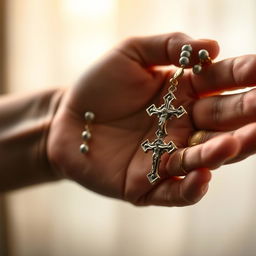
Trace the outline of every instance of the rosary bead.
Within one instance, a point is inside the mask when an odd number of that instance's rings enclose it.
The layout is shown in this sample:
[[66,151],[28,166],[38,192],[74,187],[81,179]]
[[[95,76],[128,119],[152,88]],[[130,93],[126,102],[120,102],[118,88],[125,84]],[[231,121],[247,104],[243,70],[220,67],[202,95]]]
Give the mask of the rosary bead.
[[189,58],[185,57],[181,57],[179,60],[179,64],[183,66],[187,66],[189,63]]
[[181,51],[187,51],[192,52],[192,46],[190,45],[183,45],[181,49]]
[[207,50],[203,49],[199,51],[198,54],[199,58],[203,60],[205,60],[209,58],[209,54]]
[[86,112],[84,116],[86,121],[92,121],[95,117],[94,113],[92,112]]
[[194,66],[193,67],[193,73],[195,74],[199,74],[201,72],[202,68],[203,67],[199,64]]
[[88,140],[91,139],[91,133],[88,131],[83,131],[82,133],[82,137],[84,140]]
[[89,147],[87,145],[83,144],[81,144],[80,147],[80,152],[83,153],[87,153],[89,151]]
[[185,57],[190,58],[191,54],[189,51],[182,51],[180,55],[180,57]]

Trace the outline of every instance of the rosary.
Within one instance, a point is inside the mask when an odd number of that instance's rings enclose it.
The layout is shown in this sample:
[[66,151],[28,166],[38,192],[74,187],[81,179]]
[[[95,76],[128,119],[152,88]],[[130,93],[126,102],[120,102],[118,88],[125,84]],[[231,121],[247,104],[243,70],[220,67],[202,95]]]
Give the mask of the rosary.
[[[177,149],[177,148],[173,141],[167,143],[163,140],[168,134],[166,128],[168,120],[172,119],[173,116],[179,118],[187,113],[183,106],[176,108],[171,104],[176,98],[174,94],[176,90],[179,83],[177,79],[184,75],[184,69],[189,65],[192,49],[191,45],[182,45],[179,63],[181,67],[177,69],[173,76],[170,80],[170,86],[168,89],[168,93],[163,97],[164,103],[158,108],[153,104],[146,109],[146,111],[149,116],[156,115],[158,119],[158,128],[156,132],[156,139],[150,143],[148,139],[141,144],[141,146],[144,152],[153,151],[152,158],[152,166],[150,172],[146,175],[150,183],[153,184],[160,179],[159,173],[158,173],[161,160],[161,156],[166,152],[170,154],[172,152]],[[198,52],[200,63],[193,67],[193,71],[196,75],[201,72],[203,64],[211,62],[208,51],[203,49]]]
[[[183,76],[185,68],[189,66],[192,49],[191,45],[182,45],[181,52],[179,61],[180,67],[176,71],[170,80],[170,87],[168,88],[168,92],[163,98],[164,103],[159,107],[157,107],[153,104],[146,109],[146,111],[149,116],[156,115],[158,119],[158,125],[156,133],[156,138],[152,143],[148,139],[141,144],[141,146],[144,152],[153,151],[152,158],[152,164],[150,172],[146,175],[150,183],[153,184],[160,179],[159,168],[161,160],[161,156],[166,152],[170,154],[177,149],[177,148],[173,141],[166,143],[164,140],[168,134],[166,128],[168,120],[172,119],[172,117],[180,118],[182,116],[187,113],[183,106],[176,108],[171,104],[176,98],[174,93],[177,89],[179,83],[178,79]],[[80,146],[81,153],[89,153],[89,147],[88,143],[92,136],[91,134],[90,127],[91,122],[93,121],[95,117],[94,112],[86,112],[84,117],[86,122],[85,129],[82,133],[83,142]],[[200,73],[204,64],[212,63],[207,50],[202,49],[198,52],[199,60],[200,60],[199,64],[193,66],[193,72],[196,74]],[[184,150],[182,154],[181,159],[183,156]],[[193,146],[193,142],[191,145]],[[184,171],[186,174],[188,173]]]

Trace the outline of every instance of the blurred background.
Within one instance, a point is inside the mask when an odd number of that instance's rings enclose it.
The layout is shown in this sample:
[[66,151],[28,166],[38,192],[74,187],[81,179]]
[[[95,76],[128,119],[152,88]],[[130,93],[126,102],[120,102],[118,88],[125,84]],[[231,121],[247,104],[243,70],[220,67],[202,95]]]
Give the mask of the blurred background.
[[[184,208],[173,208],[155,207],[137,208],[129,204],[97,195],[69,181],[64,181],[27,188],[0,196],[0,255],[17,256],[102,256],[156,256],[212,256],[221,255],[228,256],[255,255],[256,247],[256,208],[255,193],[256,189],[255,156],[240,163],[223,167],[213,173],[213,179],[207,196],[196,205]],[[221,47],[220,59],[243,54],[256,53],[256,2],[252,0],[206,0],[83,0],[0,0],[0,93],[15,93],[43,89],[51,87],[72,85],[88,66],[119,41],[132,35],[146,35],[177,31],[185,32],[196,38],[212,38],[218,40]]]

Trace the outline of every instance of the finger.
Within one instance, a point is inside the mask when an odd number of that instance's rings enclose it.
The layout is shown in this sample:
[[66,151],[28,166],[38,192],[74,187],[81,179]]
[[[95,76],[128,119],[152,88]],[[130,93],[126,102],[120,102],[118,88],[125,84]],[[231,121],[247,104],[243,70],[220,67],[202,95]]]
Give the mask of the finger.
[[198,75],[192,75],[191,78],[192,85],[195,91],[200,95],[216,93],[227,90],[237,89],[252,86],[254,86],[256,81],[256,74],[255,70],[256,60],[256,55],[246,55],[244,56],[227,59],[213,64],[203,68],[202,72]]
[[142,198],[139,204],[148,205],[174,206],[185,206],[194,204],[201,200],[206,193],[208,189],[208,185],[211,178],[211,173],[206,169],[199,170],[195,170],[189,173],[184,179],[179,179],[174,177],[165,180],[148,193],[144,198]]
[[[235,138],[239,143],[240,147],[239,151],[236,156],[225,162],[225,164],[227,164],[240,161],[256,153],[256,123],[251,123],[236,130],[228,133]],[[201,141],[199,141],[199,143],[203,143],[217,136],[222,136],[227,133],[219,132],[213,132],[205,131],[203,136],[201,137]]]
[[231,95],[224,95],[208,97],[197,101],[194,105],[192,113],[194,125],[199,130],[204,130],[223,131],[234,130],[242,126],[252,122],[256,121],[256,91],[255,89],[248,92]]
[[216,41],[207,39],[195,40],[185,34],[181,33],[169,33],[155,36],[139,37],[129,38],[117,49],[126,55],[130,58],[136,61],[145,67],[157,65],[168,65],[173,64],[179,66],[178,60],[179,62],[181,47],[185,44],[191,44],[193,49],[191,59],[191,64],[198,63],[198,51],[201,49],[207,49],[212,59],[218,55],[219,47]]
[[182,162],[181,159],[182,150],[177,151],[168,157],[165,166],[161,171],[166,173],[166,175],[173,176],[184,175],[184,169],[188,174],[191,170],[205,168],[212,169],[216,169],[227,161],[237,156],[240,151],[240,144],[238,139],[233,136],[228,134],[225,134],[214,138],[202,144],[187,148],[187,149],[183,155]]
[[256,123],[252,123],[252,124],[247,125],[233,132],[233,137],[234,137],[238,140],[239,140],[241,146],[240,151],[236,158],[232,159],[226,163],[230,163],[240,161],[248,157],[256,152]]

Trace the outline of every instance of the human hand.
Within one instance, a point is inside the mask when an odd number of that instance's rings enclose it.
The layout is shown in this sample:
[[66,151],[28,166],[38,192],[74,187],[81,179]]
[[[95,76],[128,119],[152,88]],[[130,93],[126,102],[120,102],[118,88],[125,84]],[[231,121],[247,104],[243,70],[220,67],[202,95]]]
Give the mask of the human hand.
[[[229,90],[239,87],[250,86],[254,81],[254,56],[242,57],[218,62],[204,68],[200,75],[195,75],[188,69],[181,79],[176,95],[175,106],[183,105],[188,114],[180,118],[169,121],[166,142],[172,141],[180,148],[170,155],[164,153],[160,167],[161,180],[153,187],[148,181],[146,175],[151,168],[152,155],[143,153],[140,145],[147,137],[151,142],[155,137],[155,133],[157,126],[156,120],[149,117],[145,109],[154,102],[158,107],[162,102],[162,98],[167,92],[169,85],[169,79],[177,68],[172,66],[168,70],[156,69],[156,66],[163,66],[172,64],[178,66],[179,57],[181,46],[185,44],[191,44],[193,48],[191,64],[198,64],[197,52],[202,48],[208,50],[212,59],[217,56],[219,48],[215,41],[207,40],[194,40],[182,33],[173,33],[164,35],[129,39],[111,51],[88,71],[84,75],[77,85],[67,90],[60,106],[53,120],[49,134],[47,148],[49,161],[61,176],[67,177],[98,193],[125,200],[137,205],[149,205],[182,206],[188,205],[198,202],[206,192],[211,175],[208,169],[214,169],[227,162],[236,161],[254,153],[256,124],[254,122],[255,91],[235,95],[225,96],[219,94],[224,90]],[[82,141],[81,135],[84,125],[84,115],[85,111],[93,111],[96,117],[92,130],[92,139],[89,144],[90,152],[84,155],[79,152],[79,146]],[[197,130],[207,130],[203,143],[187,149],[184,155],[184,167],[188,173],[184,179],[177,177],[184,175],[180,167],[180,155],[183,148],[187,146],[189,137]]]

